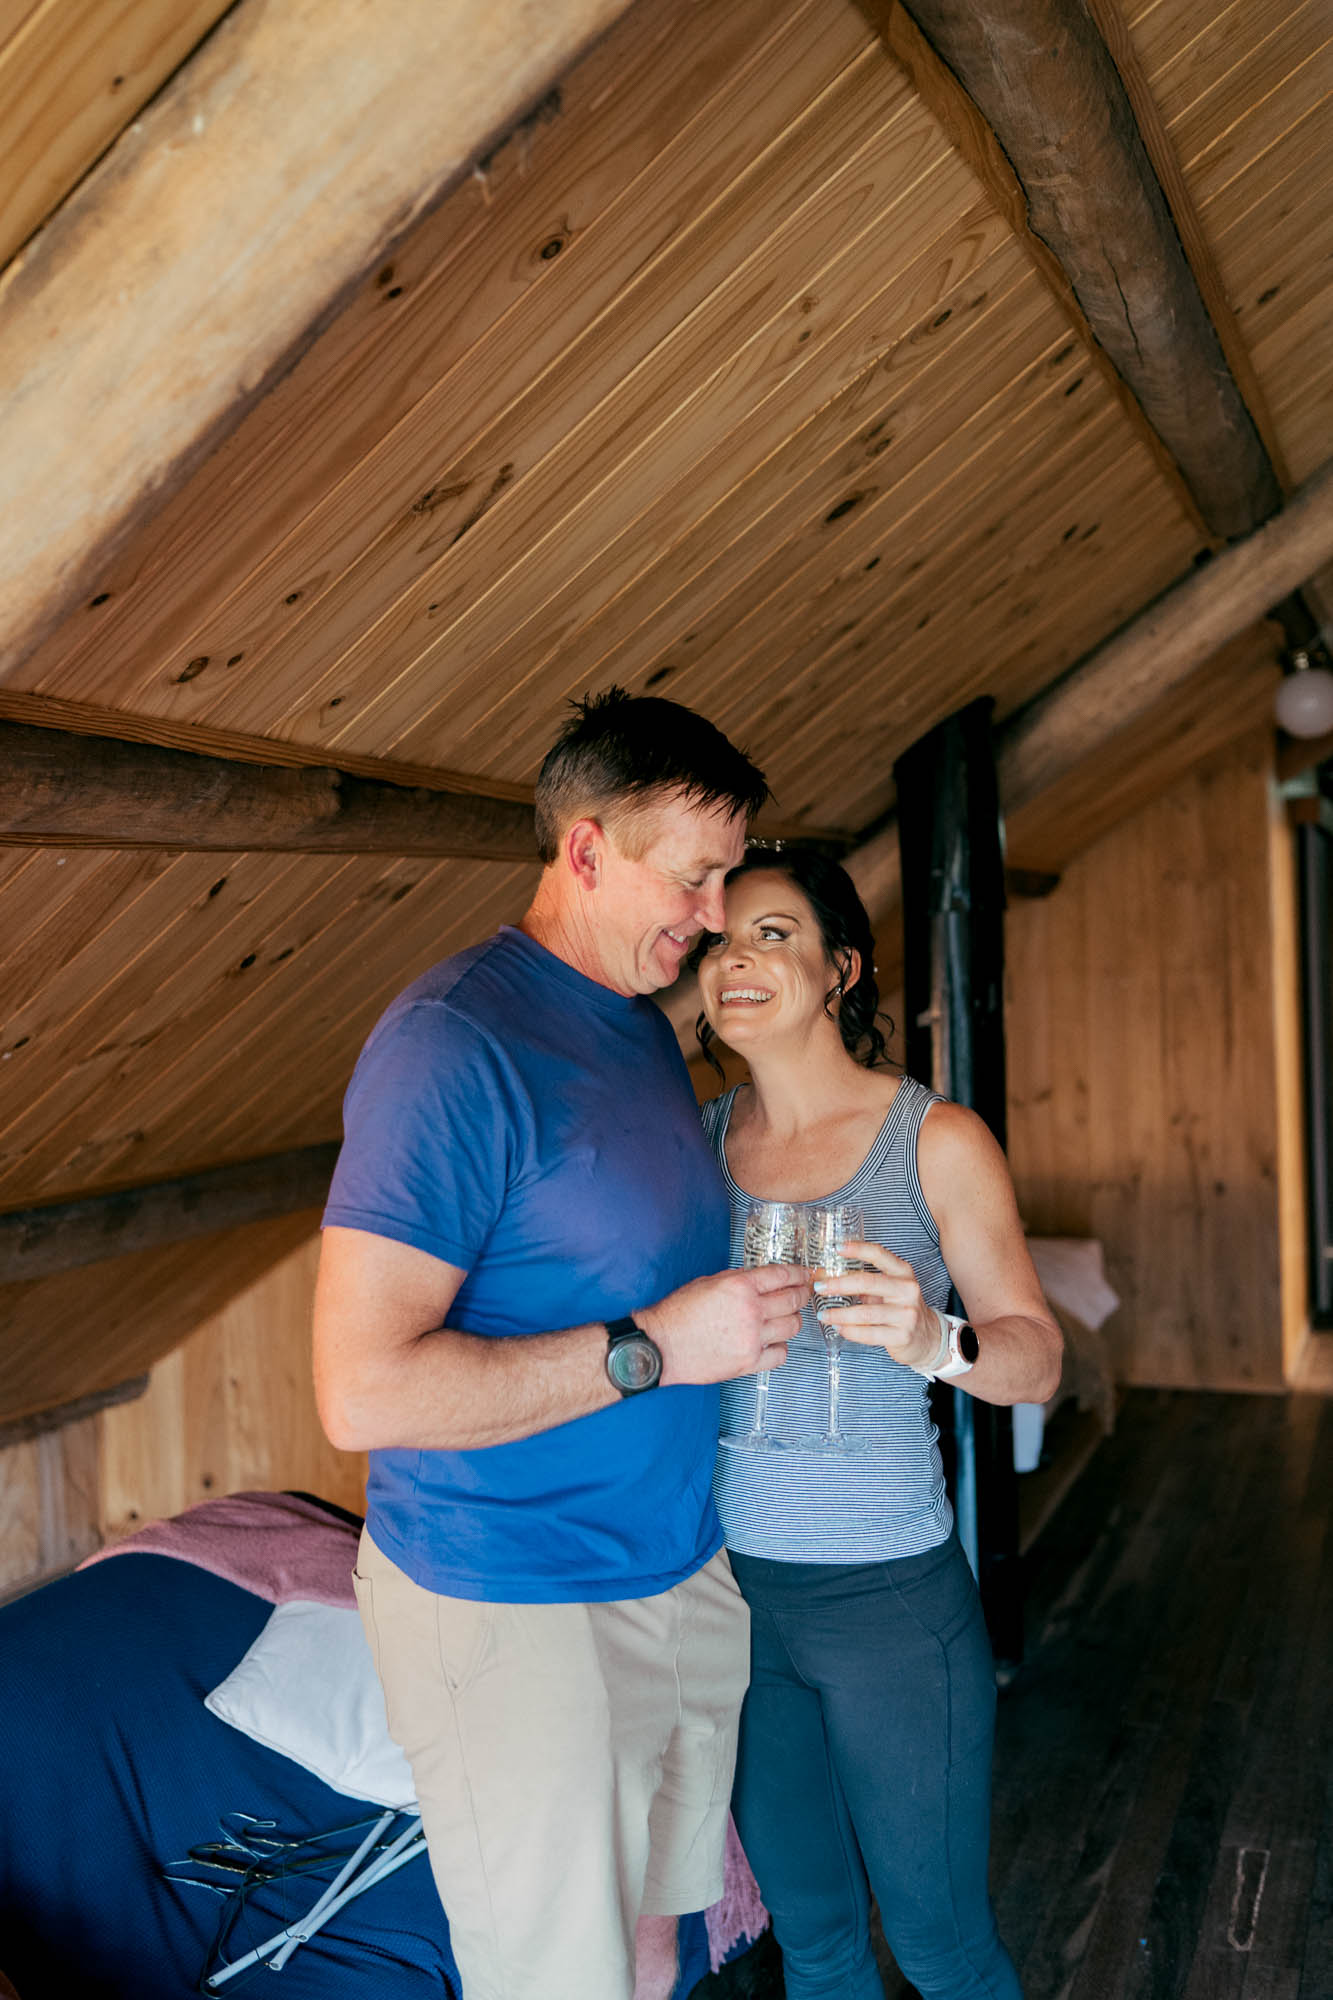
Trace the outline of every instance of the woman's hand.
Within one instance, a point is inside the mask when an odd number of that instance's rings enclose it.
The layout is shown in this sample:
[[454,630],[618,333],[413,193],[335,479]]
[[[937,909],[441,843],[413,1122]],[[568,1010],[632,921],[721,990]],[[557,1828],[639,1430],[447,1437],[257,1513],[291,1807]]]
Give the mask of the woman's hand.
[[[847,1256],[870,1268],[836,1275],[824,1269],[816,1273],[814,1287],[816,1309],[822,1321],[851,1341],[882,1347],[894,1359],[914,1369],[929,1369],[941,1360],[942,1330],[934,1310],[925,1302],[912,1266],[879,1244],[853,1241],[845,1245]],[[821,1295],[856,1296],[858,1303],[825,1311],[821,1305]]]

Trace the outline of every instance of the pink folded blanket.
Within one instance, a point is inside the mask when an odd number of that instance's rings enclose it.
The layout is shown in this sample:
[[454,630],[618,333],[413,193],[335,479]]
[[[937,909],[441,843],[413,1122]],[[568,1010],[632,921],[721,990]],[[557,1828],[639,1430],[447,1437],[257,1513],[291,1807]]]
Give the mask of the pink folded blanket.
[[174,1518],[153,1522],[85,1559],[80,1568],[127,1553],[160,1554],[193,1563],[275,1604],[300,1599],[349,1608],[355,1604],[351,1581],[360,1531],[311,1502],[281,1492],[240,1492],[200,1502]]

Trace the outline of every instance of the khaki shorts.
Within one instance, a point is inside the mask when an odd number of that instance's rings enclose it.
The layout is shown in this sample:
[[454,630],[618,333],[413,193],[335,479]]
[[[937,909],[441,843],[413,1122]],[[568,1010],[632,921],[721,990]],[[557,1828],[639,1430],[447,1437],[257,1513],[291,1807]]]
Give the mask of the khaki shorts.
[[468,2000],[633,2000],[635,1925],[640,1915],[677,1914],[706,1907],[722,1895],[724,1846],[740,1705],[748,1677],[748,1613],[723,1551],[687,1582],[655,1597],[593,1604],[491,1604],[438,1596],[411,1581],[363,1533],[354,1587],[385,1695],[389,1729],[411,1763],[432,1867]]

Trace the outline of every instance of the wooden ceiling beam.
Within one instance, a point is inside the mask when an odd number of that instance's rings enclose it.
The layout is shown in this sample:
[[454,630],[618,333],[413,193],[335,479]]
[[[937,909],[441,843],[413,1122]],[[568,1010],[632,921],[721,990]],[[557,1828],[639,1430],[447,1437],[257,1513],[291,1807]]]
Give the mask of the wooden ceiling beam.
[[1124,16],[1124,0],[1087,0],[1088,11],[1104,40],[1123,81],[1137,127],[1225,357],[1284,493],[1291,491],[1295,483],[1289,471],[1268,400],[1244,336],[1161,109],[1154,96]]
[[[180,750],[246,764],[301,769],[327,768],[331,757],[328,748],[157,715],[139,714],[43,693],[0,687],[0,722],[18,722],[49,729]],[[495,797],[532,804],[534,786],[441,767],[355,753],[344,743],[337,750],[337,768],[351,775],[393,785]]]
[[860,0],[861,9],[1011,220],[1062,303],[1070,306],[1137,406],[1159,450],[1178,471],[1196,515],[1217,540],[1248,534],[1281,504],[1279,480],[1227,361],[1142,137],[1120,72],[1084,0],[910,0]]
[[0,1422],[0,1451],[82,1421],[107,1409],[138,1399],[148,1390],[150,1378],[146,1372],[51,1407]]
[[339,1147],[330,1142],[122,1191],[0,1214],[0,1284],[43,1278],[67,1270],[323,1206]]
[[[399,856],[535,861],[534,786],[341,751],[336,769],[312,746],[138,715],[0,687],[0,843],[231,852],[380,853]],[[756,829],[767,838],[814,839],[842,852],[853,840],[846,831],[784,824],[765,810]]]
[[1003,726],[998,747],[1001,798],[1009,812],[1038,794],[1141,715],[1299,586],[1333,554],[1333,463],[1329,463],[1300,488],[1279,514],[1178,582]]
[[118,0],[118,4],[33,4],[0,10],[0,51],[0,267],[7,263],[212,28],[227,8],[228,0],[173,0],[169,7],[152,0]]
[[556,77],[624,10],[625,0],[365,0],[240,0],[6,270],[0,285],[0,506],[8,525],[0,555],[0,673],[13,668],[96,579],[97,568],[296,360],[352,289],[472,162],[541,103]]
[[183,751],[0,721],[0,841],[19,844],[239,852],[299,852],[323,854],[378,854],[536,862],[533,806],[509,798],[409,788],[350,775],[337,769],[258,766]]

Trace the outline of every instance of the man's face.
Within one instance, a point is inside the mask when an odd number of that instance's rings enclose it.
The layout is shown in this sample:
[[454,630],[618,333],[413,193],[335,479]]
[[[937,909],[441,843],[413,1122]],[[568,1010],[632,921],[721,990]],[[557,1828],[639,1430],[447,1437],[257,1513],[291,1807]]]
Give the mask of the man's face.
[[724,921],[723,883],[726,875],[743,857],[747,820],[724,805],[701,808],[680,794],[621,822],[619,840],[606,832],[602,868],[592,912],[606,983],[623,994],[649,994],[673,984],[692,942],[701,930],[721,929]]

